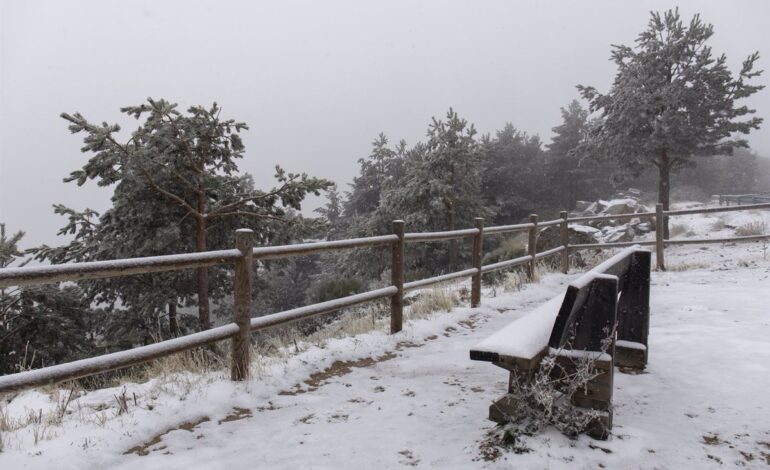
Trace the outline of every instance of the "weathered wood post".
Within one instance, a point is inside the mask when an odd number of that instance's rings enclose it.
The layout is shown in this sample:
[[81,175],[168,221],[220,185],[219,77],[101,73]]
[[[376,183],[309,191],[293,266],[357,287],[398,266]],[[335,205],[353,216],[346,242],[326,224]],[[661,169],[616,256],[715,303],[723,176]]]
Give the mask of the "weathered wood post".
[[531,257],[531,258],[528,264],[527,273],[530,282],[534,282],[536,273],[536,256],[537,252],[538,224],[538,214],[530,214],[530,223],[534,225],[529,229],[528,248],[528,253]]
[[569,267],[569,242],[568,219],[568,211],[560,211],[560,217],[562,220],[560,227],[560,243],[564,248],[561,254],[561,272],[565,274],[568,273]]
[[665,224],[663,208],[662,204],[658,203],[656,206],[656,266],[658,270],[665,271],[664,254],[664,228]]
[[473,237],[472,260],[473,267],[477,269],[477,273],[472,277],[471,300],[471,307],[475,308],[480,305],[481,295],[481,272],[482,262],[483,242],[484,218],[474,218],[474,226],[480,231]]
[[392,225],[394,234],[398,236],[398,240],[392,244],[391,269],[391,282],[398,290],[391,298],[391,334],[394,334],[402,330],[403,322],[404,268],[404,253],[405,249],[404,236],[404,220],[395,220]]
[[235,241],[236,247],[241,253],[241,258],[236,261],[234,272],[235,276],[234,285],[233,321],[239,326],[239,332],[232,338],[231,380],[238,381],[248,379],[250,359],[250,322],[252,301],[253,269],[253,256],[254,232],[249,229],[238,229],[235,233]]

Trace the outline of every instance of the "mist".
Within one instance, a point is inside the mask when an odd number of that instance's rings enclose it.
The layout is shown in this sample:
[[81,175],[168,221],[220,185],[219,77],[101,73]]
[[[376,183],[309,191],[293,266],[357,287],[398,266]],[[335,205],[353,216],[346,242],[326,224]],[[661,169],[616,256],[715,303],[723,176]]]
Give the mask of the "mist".
[[[26,230],[23,247],[58,243],[55,234],[64,221],[51,210],[54,203],[102,211],[109,207],[111,190],[89,182],[83,188],[61,180],[86,162],[79,137],[70,135],[59,113],[79,111],[91,121],[119,122],[127,135],[138,123],[119,113],[119,107],[140,104],[149,96],[179,103],[180,107],[217,102],[223,106],[223,116],[245,122],[252,128],[244,134],[247,151],[240,170],[251,173],[260,188],[272,187],[274,165],[333,180],[344,190],[358,170],[357,159],[368,155],[372,140],[382,131],[394,142],[404,138],[410,146],[422,139],[432,116],[442,116],[450,106],[485,134],[502,128],[506,122],[548,141],[560,119],[560,109],[578,96],[576,84],[590,84],[606,92],[616,70],[609,60],[611,44],[631,44],[647,24],[649,11],[671,8],[677,4],[661,1],[633,2],[600,1],[584,2],[370,2],[104,1],[3,1],[0,5],[0,219],[11,231]],[[711,42],[716,53],[725,53],[734,72],[749,53],[760,50],[759,69],[767,68],[770,3],[759,1],[692,1],[678,3],[684,19],[698,13],[716,29]],[[766,126],[748,136],[753,151],[770,156],[770,132]],[[766,89],[745,102],[766,118],[770,96]],[[314,199],[303,204],[307,213],[322,201]],[[768,74],[755,82],[768,85]]]

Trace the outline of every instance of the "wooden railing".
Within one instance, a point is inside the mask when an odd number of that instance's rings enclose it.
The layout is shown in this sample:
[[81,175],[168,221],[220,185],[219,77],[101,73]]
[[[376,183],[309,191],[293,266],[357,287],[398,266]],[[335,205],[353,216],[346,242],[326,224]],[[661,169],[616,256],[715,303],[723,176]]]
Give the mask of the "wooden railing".
[[726,205],[729,206],[731,202],[739,205],[749,203],[751,204],[766,203],[770,202],[770,194],[766,193],[754,193],[752,194],[728,195],[717,195],[718,201],[720,206]]
[[[656,240],[613,243],[569,244],[569,222],[584,222],[600,220],[627,220],[635,218],[662,218],[679,215],[770,208],[769,204],[666,211],[659,204],[656,212],[580,217],[568,217],[567,212],[561,212],[559,219],[540,222],[537,215],[531,215],[528,223],[501,226],[485,227],[481,217],[474,220],[474,228],[441,232],[405,233],[405,223],[399,220],[393,221],[393,234],[372,237],[279,246],[253,247],[255,234],[249,229],[236,230],[234,249],[185,254],[80,263],[0,269],[0,288],[134,275],[222,265],[234,265],[233,319],[230,323],[204,331],[124,351],[18,373],[0,376],[0,394],[80,378],[123,368],[227,339],[231,340],[232,349],[231,380],[243,380],[248,377],[251,333],[379,299],[390,298],[391,334],[401,331],[403,324],[404,292],[456,279],[471,278],[471,307],[477,307],[481,301],[481,274],[524,265],[530,280],[534,277],[537,260],[560,254],[560,270],[565,273],[569,270],[569,254],[578,250],[616,248],[637,245],[656,245],[658,269],[664,269],[663,253],[666,245],[736,241],[767,240],[768,235],[714,239],[663,240],[661,230],[656,231]],[[378,246],[391,246],[391,286],[263,316],[251,318],[254,262],[264,260]],[[455,272],[404,283],[405,244],[452,240],[472,238],[471,267]],[[517,232],[528,232],[528,255],[486,265],[482,265],[484,237],[507,234]],[[541,252],[536,251],[540,229],[552,226],[560,226],[559,245]]]

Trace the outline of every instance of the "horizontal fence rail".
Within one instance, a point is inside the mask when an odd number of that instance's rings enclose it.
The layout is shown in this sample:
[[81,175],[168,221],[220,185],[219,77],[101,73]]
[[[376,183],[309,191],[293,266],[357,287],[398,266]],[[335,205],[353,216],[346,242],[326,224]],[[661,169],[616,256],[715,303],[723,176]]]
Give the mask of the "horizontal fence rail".
[[619,214],[607,215],[587,216],[575,217],[567,218],[568,222],[581,222],[592,221],[615,220],[628,220],[636,218],[652,218],[656,216],[656,212],[643,212],[639,213],[633,213]]
[[456,272],[433,277],[409,282],[404,284],[404,290],[409,291],[428,286],[446,282],[452,280],[470,277],[478,274],[478,268],[470,268],[465,270]]
[[534,224],[530,223],[525,223],[521,224],[517,224],[501,226],[488,227],[484,229],[484,235],[500,234],[505,233],[515,232],[522,231],[526,231],[534,227]]
[[770,203],[763,203],[761,204],[756,204],[737,206],[726,206],[709,208],[691,209],[668,211],[664,211],[664,215],[669,216],[691,215],[696,214],[701,214],[748,210],[763,209],[770,209]]
[[482,268],[482,273],[485,273],[507,268],[523,265],[530,262],[532,260],[532,256],[528,255],[509,260],[485,265]]
[[309,255],[346,249],[350,249],[386,245],[390,245],[398,241],[397,235],[385,235],[381,236],[341,240],[296,244],[292,245],[261,247],[254,248],[252,252],[254,257],[261,260],[282,258],[296,256]]
[[116,260],[88,262],[0,269],[0,288],[15,286],[31,285],[69,281],[74,281],[135,275],[140,274],[162,272],[211,266],[231,263],[242,256],[238,249],[214,251]]
[[745,242],[765,240],[770,239],[770,235],[753,235],[751,236],[741,236],[721,238],[682,239],[669,239],[664,241],[664,245],[677,245],[700,244],[715,244],[724,243]]
[[479,230],[475,228],[469,229],[438,232],[408,233],[404,234],[404,240],[407,242],[427,242],[448,240],[464,238],[474,236],[478,234]]
[[[770,234],[721,238],[665,240],[661,230],[656,230],[656,240],[626,242],[569,244],[569,223],[642,218],[659,220],[675,216],[745,210],[770,209],[770,203],[663,211],[661,204],[656,206],[656,212],[570,217],[562,211],[559,219],[539,222],[537,215],[531,215],[529,223],[485,227],[481,218],[474,219],[475,228],[436,232],[404,233],[404,221],[394,221],[392,234],[371,237],[253,248],[253,232],[239,229],[236,233],[236,249],[128,259],[0,269],[0,288],[72,281],[77,281],[225,265],[235,265],[234,321],[212,329],[128,350],[29,371],[0,376],[0,393],[20,391],[28,388],[81,378],[127,367],[227,339],[233,341],[232,380],[242,380],[248,377],[249,333],[258,331],[333,312],[363,303],[383,299],[391,299],[391,334],[402,330],[403,293],[449,281],[467,278],[472,278],[471,306],[476,307],[480,302],[481,274],[522,266],[526,269],[529,278],[533,279],[536,261],[559,254],[561,271],[566,273],[569,268],[569,255],[579,250],[624,248],[636,245],[655,246],[659,270],[665,268],[663,254],[666,245],[679,245],[763,241],[770,240]],[[253,267],[258,261],[369,247],[391,247],[391,286],[263,316],[250,317]],[[472,256],[473,267],[455,272],[404,283],[404,244],[473,238]],[[528,232],[527,255],[483,265],[483,238],[488,235],[498,235],[516,232]],[[559,245],[539,252],[537,246],[540,230],[559,226]]]

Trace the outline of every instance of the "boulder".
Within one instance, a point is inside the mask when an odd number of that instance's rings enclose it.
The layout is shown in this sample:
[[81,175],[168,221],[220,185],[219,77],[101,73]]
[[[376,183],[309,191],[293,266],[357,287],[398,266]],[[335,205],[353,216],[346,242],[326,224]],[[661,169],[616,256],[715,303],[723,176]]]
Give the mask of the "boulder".
[[[597,242],[601,231],[590,226],[578,225],[570,225],[568,229],[569,235],[569,244],[588,244]],[[560,226],[550,226],[540,231],[538,238],[537,249],[540,252],[556,247],[561,243],[560,236]]]
[[638,203],[635,199],[619,199],[615,200],[609,201],[607,206],[602,213],[602,215],[612,215],[633,213],[637,213]]
[[589,201],[576,201],[575,207],[573,210],[574,213],[582,213],[586,212],[593,203]]
[[635,230],[628,224],[624,224],[613,227],[607,227],[602,230],[604,242],[610,243],[617,242],[628,242],[632,241],[636,234]]

